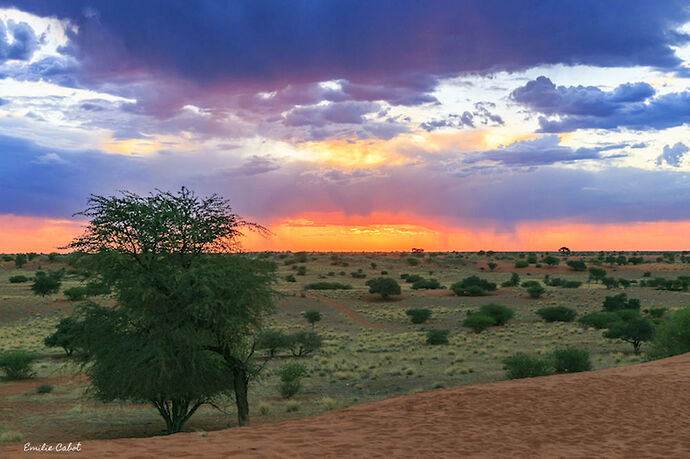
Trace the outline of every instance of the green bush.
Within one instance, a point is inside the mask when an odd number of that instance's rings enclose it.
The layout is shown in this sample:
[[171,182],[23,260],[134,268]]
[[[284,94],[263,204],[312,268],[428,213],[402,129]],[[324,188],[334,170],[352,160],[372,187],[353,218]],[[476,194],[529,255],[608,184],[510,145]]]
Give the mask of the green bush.
[[650,357],[655,359],[668,357],[685,353],[690,351],[690,307],[675,311],[668,319],[657,326],[649,353]]
[[548,361],[532,357],[523,353],[519,353],[507,358],[503,361],[506,372],[506,376],[510,379],[515,379],[545,376],[551,374],[551,366]]
[[590,360],[589,353],[585,350],[573,348],[566,348],[564,349],[556,350],[551,353],[551,359],[553,367],[557,373],[569,373],[589,371],[593,368]]
[[524,260],[518,260],[516,261],[515,262],[515,268],[521,269],[523,268],[527,268],[529,265],[528,261]]
[[61,284],[60,279],[61,276],[58,270],[47,273],[38,270],[35,275],[31,290],[37,295],[45,296],[46,295],[56,293],[58,292]]
[[287,344],[293,356],[298,357],[304,357],[314,352],[322,346],[322,340],[318,333],[311,331],[301,331],[287,336]]
[[566,262],[566,265],[575,271],[584,271],[588,268],[587,267],[584,261],[580,260],[570,260]]
[[540,281],[532,280],[528,280],[523,282],[522,281],[521,287],[525,288],[529,288],[535,286],[540,286],[542,285],[538,282]]
[[304,290],[336,290],[340,289],[347,290],[352,289],[352,286],[348,284],[344,284],[337,282],[317,282],[313,283],[310,283],[304,286]]
[[288,282],[296,282],[296,279],[294,275],[293,274],[289,274],[285,276],[285,280]]
[[643,342],[651,340],[654,332],[654,328],[652,323],[648,318],[638,317],[613,323],[608,330],[604,333],[604,337],[614,339],[619,339],[631,343],[635,354],[640,354],[640,347]]
[[564,306],[555,306],[551,307],[547,307],[541,308],[536,312],[541,318],[547,322],[570,322],[574,320],[577,314],[575,310],[568,308]]
[[10,283],[23,283],[29,281],[29,277],[22,275],[16,275],[10,277],[9,280]]
[[464,320],[462,324],[465,327],[472,329],[475,333],[479,333],[496,324],[494,318],[480,313],[475,312],[468,315]]
[[592,327],[598,329],[604,329],[608,328],[613,324],[620,321],[621,319],[619,315],[613,312],[596,312],[581,316],[578,320],[579,323],[583,325],[588,327]]
[[304,313],[305,320],[306,319],[312,326],[312,327],[316,324],[314,323],[321,321],[322,318],[321,313],[317,310],[309,310]]
[[410,309],[405,312],[410,318],[411,322],[415,324],[420,324],[426,322],[431,316],[433,312],[429,309]]
[[540,285],[535,285],[528,288],[527,291],[530,297],[535,299],[541,297],[541,296],[545,291],[545,289]]
[[83,301],[86,297],[87,291],[85,287],[71,287],[73,288],[65,289],[63,292],[67,298],[71,301]]
[[370,279],[364,284],[369,287],[369,293],[376,294],[376,293],[380,294],[383,299],[387,298],[391,295],[399,295],[401,292],[401,287],[395,279],[387,277],[377,277],[379,278]]
[[440,345],[449,343],[449,338],[450,330],[440,329],[429,329],[426,334],[426,343],[430,345]]
[[479,296],[483,295],[485,291],[493,291],[497,289],[496,284],[480,278],[477,276],[471,276],[452,284],[451,289],[457,296]]
[[668,310],[668,308],[651,308],[645,311],[653,318],[662,318],[664,315]]
[[406,260],[407,264],[411,266],[416,266],[419,264],[419,260],[416,258],[412,257],[408,257]]
[[420,279],[412,284],[411,288],[416,290],[423,289],[440,289],[441,286],[438,280],[434,279]]
[[561,286],[563,288],[579,288],[582,284],[582,282],[580,281],[567,280],[563,282],[562,281]]
[[297,275],[303,276],[306,275],[307,268],[305,267],[307,266],[299,266],[295,269],[297,269]]
[[351,276],[354,278],[358,279],[362,279],[367,277],[366,274],[360,271],[356,271],[358,272],[351,272]]
[[36,392],[39,394],[45,394],[49,393],[53,391],[53,385],[43,384],[41,385],[40,385],[36,388]]
[[404,279],[406,283],[413,283],[418,281],[423,280],[423,276],[417,274],[413,274],[409,275],[409,274],[405,276]]
[[32,378],[35,374],[32,369],[32,364],[37,358],[35,354],[21,350],[12,350],[0,353],[0,369],[4,372],[7,379],[12,380],[27,379]]
[[520,283],[520,278],[518,274],[516,273],[511,273],[511,277],[510,280],[506,281],[501,284],[502,287],[514,287],[519,285]]
[[290,363],[285,365],[278,370],[278,375],[280,379],[279,391],[282,397],[287,399],[297,394],[301,388],[301,379],[308,374],[307,368],[303,365],[299,363]]
[[612,312],[624,309],[640,310],[640,299],[628,299],[626,293],[621,293],[614,296],[607,296],[604,301],[602,310]]
[[479,310],[479,314],[491,317],[494,321],[495,325],[503,325],[507,323],[515,314],[513,310],[505,306],[497,304],[492,303],[481,306]]
[[281,349],[286,349],[290,348],[291,342],[291,337],[280,330],[274,329],[264,329],[257,337],[256,348],[260,350],[266,350],[269,356],[273,356]]

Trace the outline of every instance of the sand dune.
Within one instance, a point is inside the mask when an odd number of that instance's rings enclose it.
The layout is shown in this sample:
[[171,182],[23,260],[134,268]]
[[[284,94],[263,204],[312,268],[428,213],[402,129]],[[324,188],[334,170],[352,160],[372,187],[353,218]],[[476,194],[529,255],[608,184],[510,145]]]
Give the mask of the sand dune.
[[[84,442],[81,453],[56,455],[85,458],[108,457],[123,458],[172,457],[367,457],[674,457],[690,457],[690,353],[673,358],[621,368],[569,375],[560,375],[425,392],[382,400],[312,417],[208,433],[205,437],[190,432],[164,437]],[[28,457],[19,444],[0,446],[0,457]]]

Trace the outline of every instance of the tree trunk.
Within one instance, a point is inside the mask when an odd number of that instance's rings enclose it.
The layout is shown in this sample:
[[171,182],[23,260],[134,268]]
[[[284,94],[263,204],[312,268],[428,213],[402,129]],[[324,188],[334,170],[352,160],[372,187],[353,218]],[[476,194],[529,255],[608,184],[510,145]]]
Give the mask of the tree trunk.
[[248,385],[249,379],[244,368],[239,365],[235,365],[233,370],[235,397],[238,414],[238,422],[239,426],[244,426],[249,425],[250,421],[249,415],[248,394]]

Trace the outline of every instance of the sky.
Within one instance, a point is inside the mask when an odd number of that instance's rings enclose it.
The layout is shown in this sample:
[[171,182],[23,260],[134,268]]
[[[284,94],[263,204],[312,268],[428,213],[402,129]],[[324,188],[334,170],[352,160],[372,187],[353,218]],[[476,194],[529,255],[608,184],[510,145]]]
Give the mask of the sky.
[[228,198],[235,212],[272,230],[270,238],[250,233],[242,243],[246,250],[403,251],[420,246],[428,251],[519,250],[556,250],[564,244],[574,250],[686,250],[690,243],[690,5],[685,1],[383,1],[260,1],[0,0],[0,252],[53,252],[79,233],[83,224],[74,214],[85,208],[89,194],[112,195],[123,189],[143,194],[187,186],[201,195],[216,193]]

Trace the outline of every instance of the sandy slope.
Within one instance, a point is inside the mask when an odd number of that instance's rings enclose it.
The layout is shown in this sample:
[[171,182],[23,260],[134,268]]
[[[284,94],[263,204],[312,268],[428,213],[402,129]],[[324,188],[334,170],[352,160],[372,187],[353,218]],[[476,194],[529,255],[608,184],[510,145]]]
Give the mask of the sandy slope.
[[[165,437],[85,442],[79,454],[34,454],[43,457],[113,457],[124,458],[167,457],[368,457],[683,457],[690,457],[690,353],[674,358],[626,367],[579,374],[510,381],[414,394],[364,404],[314,417],[289,420],[277,423],[212,432],[205,437],[189,433]],[[21,451],[23,445],[0,445],[0,457],[32,457]]]

